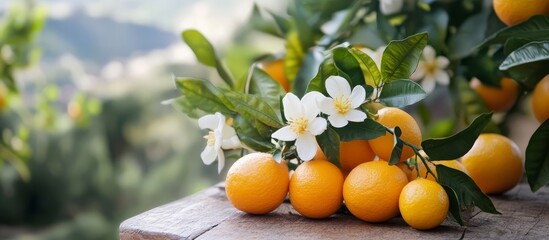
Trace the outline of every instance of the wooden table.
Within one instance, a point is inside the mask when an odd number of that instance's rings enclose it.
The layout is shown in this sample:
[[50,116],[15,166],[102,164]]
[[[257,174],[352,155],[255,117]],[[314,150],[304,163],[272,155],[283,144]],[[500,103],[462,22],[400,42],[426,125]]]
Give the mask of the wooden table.
[[272,213],[264,216],[256,216],[243,213],[233,208],[227,199],[221,183],[202,192],[156,208],[126,220],[120,226],[120,238],[124,240],[135,239],[392,239],[538,239],[549,239],[549,187],[546,187],[533,194],[526,184],[521,184],[504,195],[491,197],[495,205],[502,215],[494,215],[481,212],[475,212],[469,222],[469,227],[462,227],[452,222],[446,221],[436,229],[429,231],[418,231],[411,228],[399,217],[383,224],[372,224],[361,221],[349,215],[339,214],[324,220],[312,220],[299,216],[289,203],[285,203]]

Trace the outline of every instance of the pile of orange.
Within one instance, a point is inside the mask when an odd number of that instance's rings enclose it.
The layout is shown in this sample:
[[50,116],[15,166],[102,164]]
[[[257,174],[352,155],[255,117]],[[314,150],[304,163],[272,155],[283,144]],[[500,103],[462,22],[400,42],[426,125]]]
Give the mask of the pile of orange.
[[[322,151],[318,151],[314,159],[300,164],[291,175],[285,161],[277,163],[269,153],[252,153],[241,158],[230,168],[226,181],[226,192],[229,200],[236,208],[250,214],[264,214],[272,211],[282,204],[287,195],[294,209],[304,217],[315,219],[325,218],[335,214],[343,205],[357,218],[367,222],[375,223],[388,221],[400,214],[407,224],[416,229],[425,230],[437,227],[446,219],[449,208],[449,199],[444,189],[436,180],[435,164],[442,164],[469,174],[485,193],[497,193],[505,191],[515,186],[522,175],[522,163],[516,145],[504,137],[493,134],[482,134],[469,153],[460,160],[427,162],[432,174],[428,174],[426,166],[419,162],[410,166],[406,160],[414,156],[414,150],[404,148],[402,161],[393,167],[386,161],[392,152],[393,138],[390,134],[369,141],[361,140],[340,143],[340,168],[328,161]],[[402,132],[401,139],[419,146],[422,138],[420,130],[415,120],[407,113],[399,109],[387,107],[378,111],[376,120],[388,128],[399,127]]]

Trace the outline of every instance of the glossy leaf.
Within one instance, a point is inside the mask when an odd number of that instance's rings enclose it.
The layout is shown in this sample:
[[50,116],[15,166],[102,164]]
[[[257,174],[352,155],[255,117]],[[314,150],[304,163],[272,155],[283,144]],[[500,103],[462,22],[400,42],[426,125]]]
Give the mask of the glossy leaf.
[[275,148],[273,144],[270,141],[270,135],[266,136],[259,133],[253,124],[252,124],[240,115],[234,116],[233,126],[235,129],[240,141],[247,146],[256,151],[264,152],[268,152]]
[[532,42],[512,52],[502,63],[499,68],[501,70],[507,70],[513,67],[524,64],[545,60],[549,60],[549,41],[545,41],[541,42]]
[[251,16],[249,22],[252,26],[254,28],[259,31],[276,36],[280,37],[284,36],[283,32],[279,29],[277,29],[277,26],[272,22],[265,19],[258,6],[254,2],[254,4]]
[[286,41],[286,48],[285,46],[286,54],[284,60],[284,66],[285,74],[292,87],[294,82],[294,81],[298,73],[302,63],[304,55],[304,52],[301,45],[298,32],[296,30],[292,30],[287,34]]
[[358,61],[363,71],[366,75],[366,79],[371,79],[375,86],[376,86],[380,83],[381,79],[381,74],[378,68],[378,67],[371,57],[369,56],[365,53],[355,48],[351,48],[350,51],[353,55]]
[[257,120],[266,125],[277,129],[281,128],[282,124],[279,119],[275,112],[262,98],[258,96],[231,91],[227,90],[224,94],[231,103],[235,106],[234,110],[240,114],[249,121]]
[[355,86],[365,84],[364,74],[363,73],[359,63],[355,57],[351,53],[349,49],[341,47],[333,49],[333,56],[334,62],[338,69],[339,69],[348,75],[349,77],[351,88]]
[[175,109],[187,115],[188,117],[197,119],[205,115],[206,115],[206,113],[202,111],[195,105],[190,102],[186,96],[181,96],[172,100],[170,105]]
[[249,78],[249,84],[248,93],[256,95],[261,97],[274,109],[280,109],[280,96],[284,96],[285,92],[282,88],[279,83],[274,80],[270,75],[260,68],[255,65],[251,68],[251,72]]
[[432,160],[454,160],[463,156],[470,150],[474,143],[485,127],[490,121],[493,113],[488,114],[483,114],[478,117],[465,129],[450,137],[437,139],[428,139],[422,142],[422,148]]
[[455,191],[459,202],[460,208],[461,209],[471,206],[476,206],[484,212],[496,214],[500,214],[495,207],[488,196],[486,196],[469,176],[461,171],[440,164],[436,166],[436,170],[438,178],[439,183],[448,187]]
[[395,127],[393,136],[393,140],[394,144],[391,155],[389,161],[389,165],[394,165],[401,161],[400,160],[404,145],[400,137],[402,133],[401,129],[399,127]]
[[527,63],[513,67],[506,71],[509,76],[513,79],[521,83],[525,91],[529,91],[533,90],[537,83],[546,76],[549,72],[549,60],[542,60],[544,61],[539,61]]
[[448,196],[449,202],[449,211],[450,215],[456,222],[462,226],[466,225],[465,224],[462,218],[461,214],[461,210],[458,197],[456,193],[453,189],[448,186],[444,185],[441,185],[444,189]]
[[233,86],[233,80],[226,68],[217,56],[213,47],[209,41],[197,30],[187,30],[182,32],[182,38],[188,45],[194,53],[198,60],[200,62],[205,65],[216,68],[217,71],[220,76],[229,86]]
[[501,44],[505,43],[508,39],[515,38],[520,38],[531,41],[539,41],[548,40],[549,32],[549,16],[535,16],[526,21],[510,27],[501,30],[486,39],[482,46],[485,46],[493,44]]
[[489,14],[489,12],[481,12],[466,19],[464,23],[462,23],[457,32],[450,40],[448,44],[449,52],[449,58],[453,60],[461,59],[470,55],[477,49],[476,47],[484,40],[486,31]]
[[320,135],[316,136],[316,139],[320,147],[330,162],[334,163],[336,166],[340,166],[340,138],[336,131],[332,128],[328,127],[326,131],[325,131]]
[[411,36],[403,40],[396,40],[389,43],[383,54],[381,68],[382,82],[388,82],[400,79],[408,79],[415,70],[417,66],[424,48],[428,42],[428,35],[425,33],[420,33]]
[[426,93],[421,87],[420,85],[415,82],[408,80],[394,80],[396,81],[389,82],[384,85],[380,95],[380,101],[388,106],[401,108],[418,102],[422,100],[426,97]]
[[232,109],[232,105],[218,89],[209,82],[204,80],[188,78],[175,78],[176,85],[186,98],[190,102],[195,106],[200,109],[209,114],[212,114],[216,112],[219,112],[225,115],[229,115],[233,112],[229,110]]
[[540,126],[534,133],[531,138],[526,149],[526,153],[525,168],[528,182],[533,193],[549,183],[549,120],[547,120],[540,125]]
[[322,52],[314,49],[310,49],[305,55],[301,66],[295,80],[293,84],[293,91],[296,95],[300,97],[304,95],[311,79],[313,79],[319,68],[324,59]]
[[339,135],[341,141],[364,140],[374,139],[381,136],[385,135],[386,131],[385,127],[373,120],[368,118],[363,122],[349,122],[345,127],[341,128],[335,128],[335,130]]

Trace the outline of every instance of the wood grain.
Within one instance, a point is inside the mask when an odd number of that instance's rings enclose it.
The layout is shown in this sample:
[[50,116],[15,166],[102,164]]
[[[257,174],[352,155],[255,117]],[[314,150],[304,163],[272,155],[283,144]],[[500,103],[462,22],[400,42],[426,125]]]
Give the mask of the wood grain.
[[289,203],[285,203],[271,214],[260,216],[245,214],[233,208],[226,198],[222,184],[218,184],[200,193],[148,211],[124,221],[120,227],[120,238],[124,240],[131,239],[292,239],[445,239],[549,239],[549,187],[543,188],[536,193],[532,193],[526,184],[522,184],[503,195],[490,197],[502,215],[496,215],[479,212],[475,212],[470,220],[468,227],[462,227],[450,221],[446,221],[439,227],[430,231],[418,231],[408,227],[402,219],[398,217],[381,224],[372,224],[361,221],[347,214],[337,214],[330,218],[322,220],[312,220],[302,217],[293,209]]

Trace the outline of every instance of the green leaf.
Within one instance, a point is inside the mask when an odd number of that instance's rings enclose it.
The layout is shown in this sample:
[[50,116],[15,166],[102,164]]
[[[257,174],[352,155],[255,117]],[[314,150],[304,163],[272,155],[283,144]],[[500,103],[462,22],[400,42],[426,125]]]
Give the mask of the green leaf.
[[408,80],[394,80],[396,81],[389,82],[384,85],[380,95],[380,101],[388,106],[401,108],[418,102],[422,100],[426,97],[426,93],[421,87],[420,85],[415,82]]
[[549,73],[549,60],[543,60],[545,61],[540,61],[527,63],[513,67],[506,71],[509,76],[513,79],[521,83],[525,91],[529,91],[533,90],[538,82]]
[[534,133],[531,138],[526,149],[526,153],[525,168],[528,182],[532,191],[534,192],[538,190],[545,185],[549,184],[549,120],[545,120],[540,126]]
[[[371,57],[365,53],[357,49],[351,47],[350,51],[353,55],[358,61],[363,71],[366,75],[366,83],[372,82],[374,86],[378,86],[381,80],[381,74],[378,68],[378,67]],[[368,79],[371,79],[371,81],[368,81]]]
[[334,62],[338,69],[339,69],[348,75],[349,77],[351,88],[355,86],[365,84],[364,74],[363,73],[360,65],[356,58],[353,55],[348,48],[339,47],[334,49],[333,50],[333,56]]
[[442,185],[448,196],[449,202],[449,212],[451,216],[456,222],[462,226],[466,225],[465,224],[462,218],[461,214],[461,210],[458,197],[456,193],[453,189],[448,186],[444,185]]
[[461,157],[467,153],[471,148],[480,134],[481,134],[486,125],[491,121],[492,113],[483,114],[476,118],[467,128],[448,138],[432,139],[428,139],[422,142],[422,148],[432,160],[454,160]]
[[234,118],[233,125],[241,142],[252,149],[256,151],[264,152],[268,152],[274,149],[275,147],[270,141],[270,135],[266,137],[257,131],[256,126],[248,121],[241,115],[236,115]]
[[171,106],[175,109],[187,115],[188,117],[197,119],[207,114],[203,111],[202,111],[195,105],[190,101],[188,99],[186,96],[181,96],[179,97],[169,101],[171,101]]
[[267,73],[256,65],[251,67],[251,73],[249,77],[249,93],[256,95],[262,98],[274,109],[280,109],[280,96],[284,96],[285,92],[278,82],[277,82]]
[[176,85],[190,103],[200,109],[207,113],[212,114],[216,112],[219,112],[226,116],[232,113],[231,109],[233,108],[232,104],[228,101],[221,91],[220,92],[217,88],[207,81],[198,79],[186,78],[175,78]]
[[436,165],[436,169],[439,183],[448,187],[455,191],[458,198],[459,204],[461,209],[471,206],[476,206],[480,208],[484,212],[496,214],[500,214],[496,209],[489,197],[485,195],[470,177],[466,174],[461,171],[440,164]]
[[268,126],[278,129],[283,126],[275,112],[262,98],[257,96],[226,90],[225,95],[230,102],[235,106],[234,110],[240,114],[250,122],[256,120]]
[[306,53],[304,57],[300,68],[295,80],[293,84],[293,91],[296,95],[300,97],[304,95],[311,79],[313,79],[319,68],[324,59],[322,52],[312,49]]
[[417,66],[424,48],[428,42],[428,35],[425,33],[420,33],[411,36],[403,40],[396,40],[389,43],[383,54],[381,68],[382,81],[384,83],[400,79],[408,79],[415,70]]
[[429,34],[430,44],[436,49],[443,49],[445,46],[447,31],[449,19],[448,12],[442,9],[436,9],[426,13],[421,17],[423,17],[424,27],[420,28],[418,32],[426,32]]
[[498,64],[501,62],[496,62],[493,56],[486,54],[478,54],[464,60],[463,61],[468,69],[468,77],[471,78],[475,77],[479,79],[483,83],[487,85],[499,88],[502,75],[498,68]]
[[217,56],[213,47],[209,41],[197,30],[187,30],[182,32],[182,38],[189,46],[194,53],[198,60],[200,62],[205,65],[216,68],[217,71],[220,76],[229,86],[233,87],[233,80],[228,71]]
[[323,93],[324,95],[328,95],[325,86],[325,82],[328,77],[333,76],[340,76],[348,80],[350,77],[339,69],[337,67],[334,63],[333,58],[327,56],[321,64],[318,72],[316,76],[310,81],[306,92],[317,91]]
[[399,127],[395,127],[393,136],[394,140],[394,144],[390,158],[389,163],[389,165],[394,165],[401,161],[400,160],[402,152],[404,146],[402,141],[400,138],[400,137],[402,133],[401,129]]
[[532,42],[512,52],[504,61],[499,68],[501,70],[507,70],[513,67],[524,64],[534,62],[545,60],[549,60],[549,41],[544,41],[542,42]]
[[302,63],[304,55],[303,49],[301,45],[298,32],[293,28],[287,35],[286,40],[286,44],[285,48],[286,52],[286,55],[284,59],[284,70],[287,78],[291,86],[293,86],[294,81],[298,73]]
[[457,32],[450,40],[448,44],[449,52],[449,59],[454,60],[461,59],[473,53],[477,49],[476,47],[484,40],[489,16],[489,12],[481,12],[470,17],[466,19],[464,23],[460,26]]
[[339,136],[336,131],[332,128],[328,127],[326,131],[325,131],[320,135],[316,136],[316,139],[320,147],[328,159],[328,160],[334,164],[339,167],[340,165],[340,140]]
[[487,38],[481,46],[484,47],[493,44],[501,44],[505,43],[508,39],[515,38],[519,38],[531,41],[540,41],[549,40],[549,16],[535,16],[526,21],[510,27],[502,29],[493,35]]
[[254,3],[254,4],[251,16],[249,22],[253,28],[259,31],[279,37],[284,37],[284,36],[283,32],[278,29],[274,23],[265,19],[256,3]]
[[341,141],[363,140],[367,140],[374,139],[381,136],[384,136],[386,132],[385,127],[373,120],[368,118],[363,122],[349,122],[345,127],[341,128],[336,128],[334,129],[340,137]]

